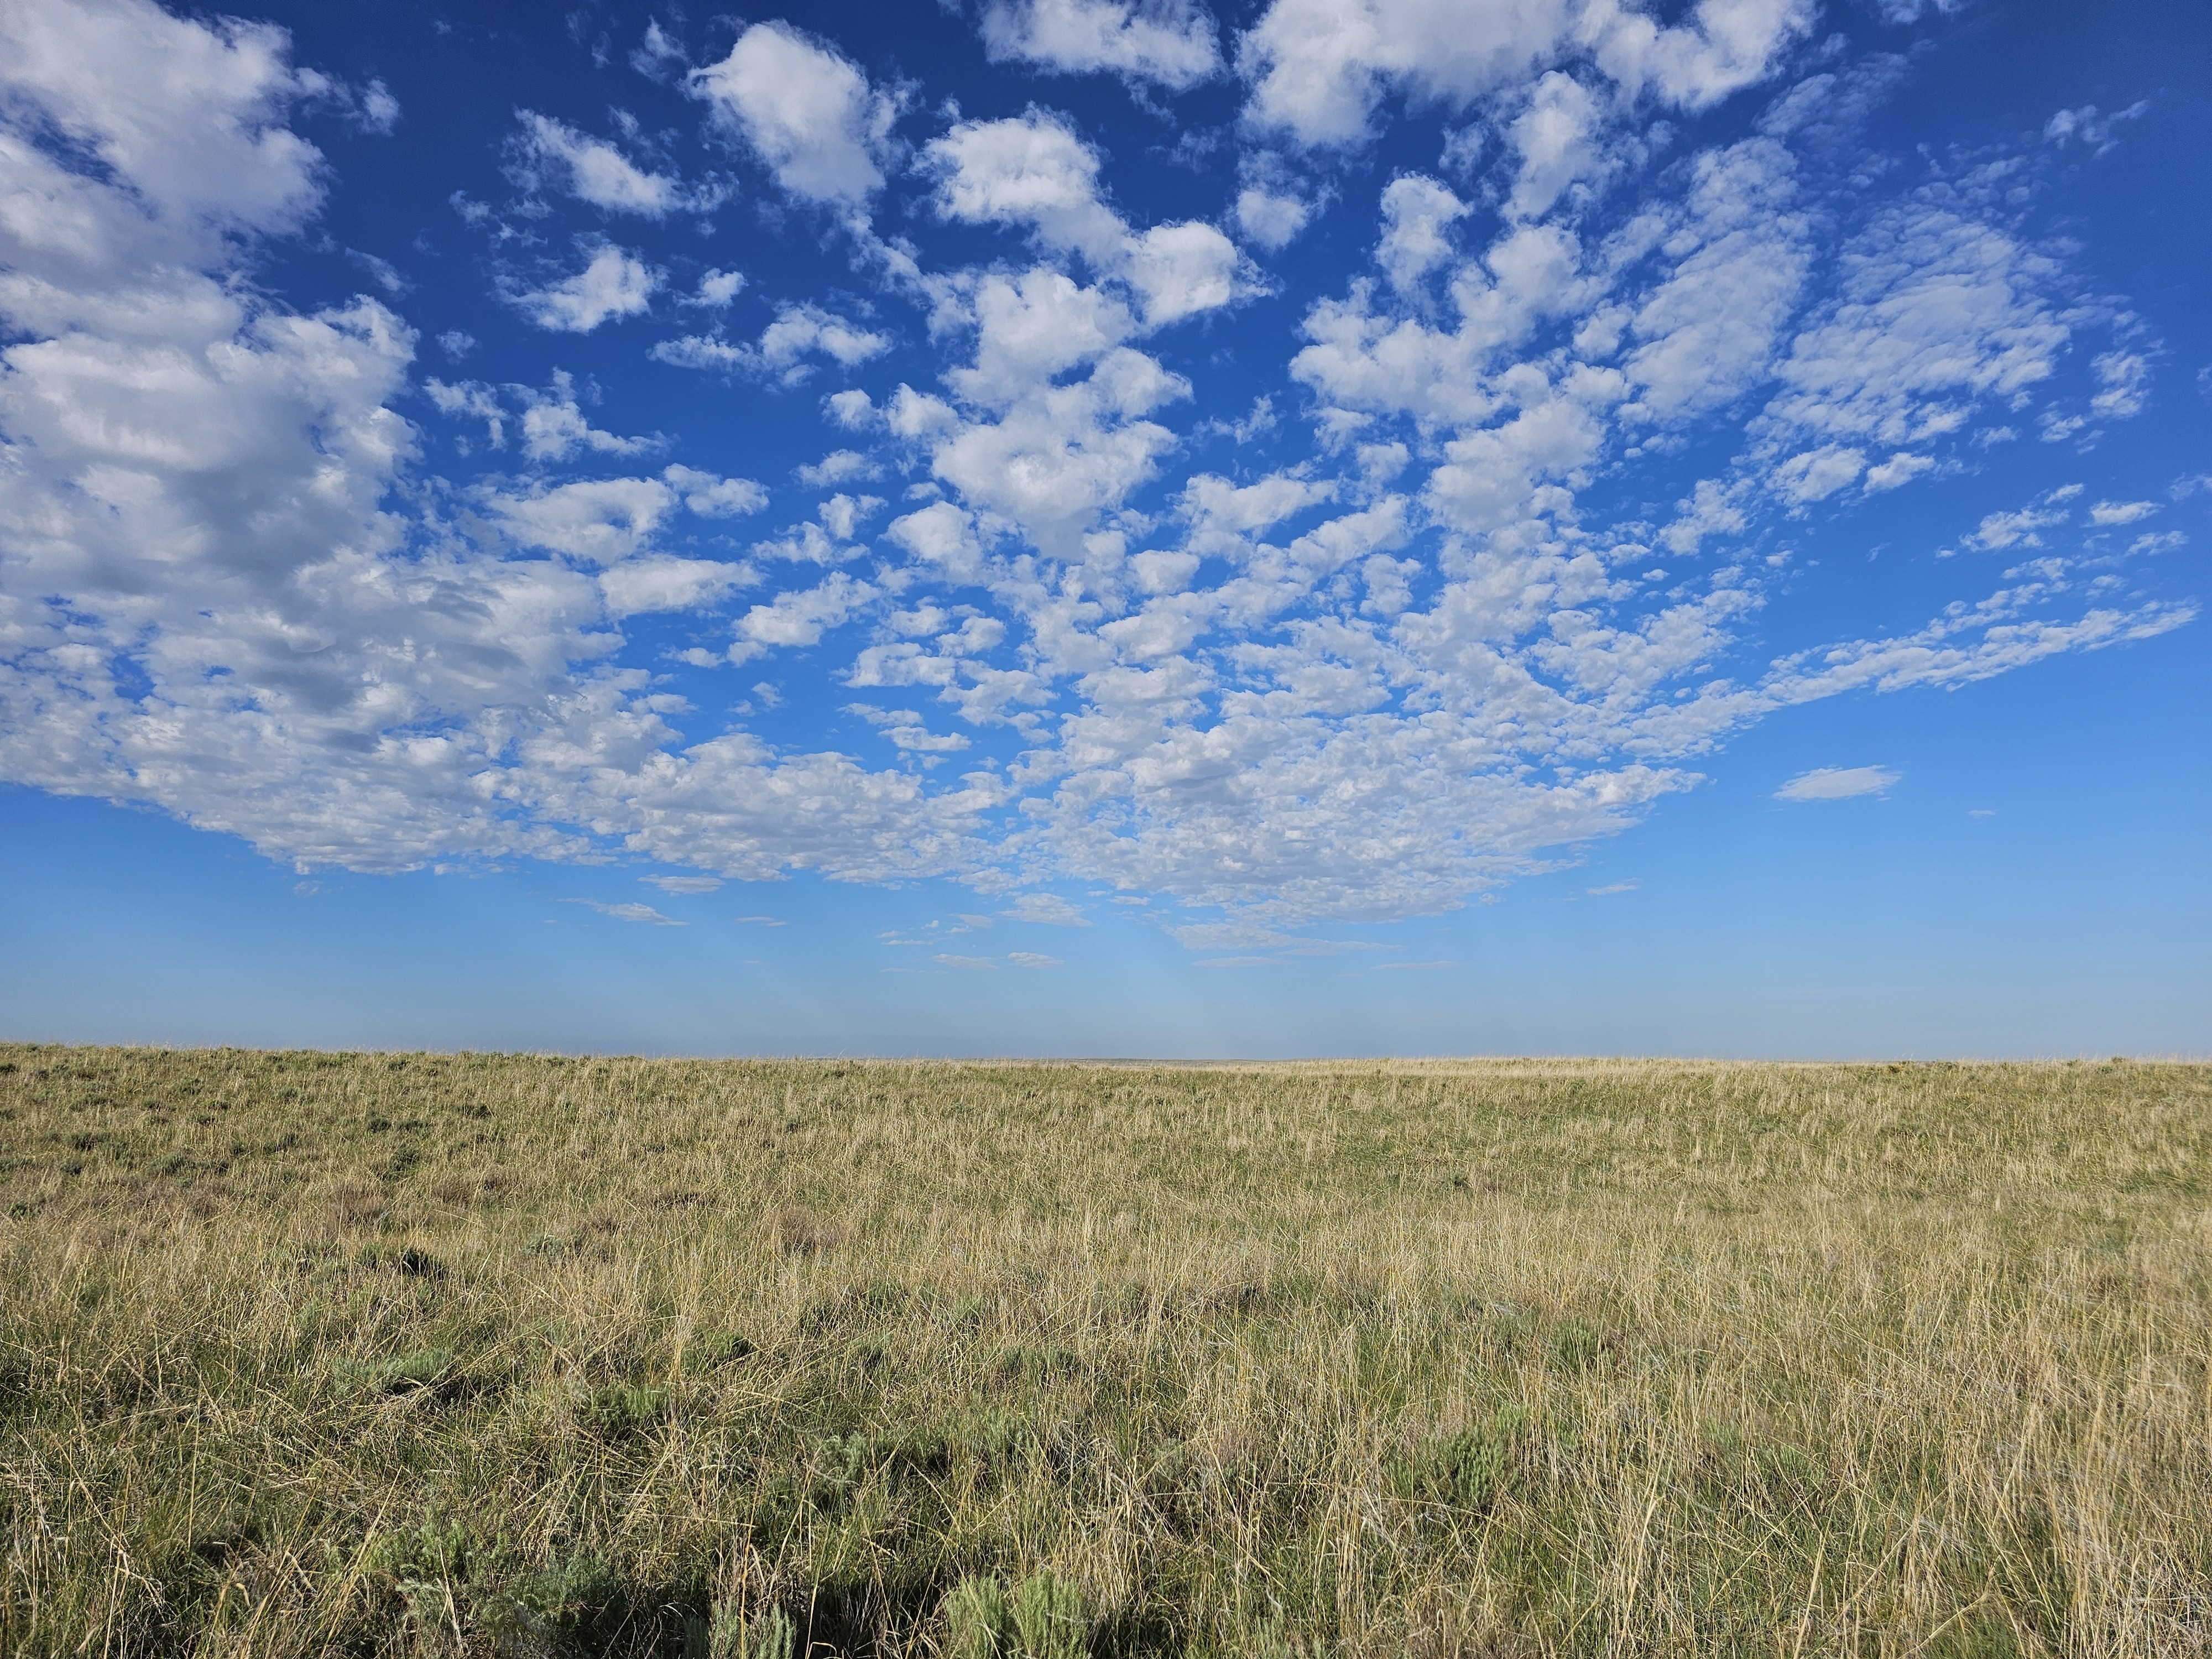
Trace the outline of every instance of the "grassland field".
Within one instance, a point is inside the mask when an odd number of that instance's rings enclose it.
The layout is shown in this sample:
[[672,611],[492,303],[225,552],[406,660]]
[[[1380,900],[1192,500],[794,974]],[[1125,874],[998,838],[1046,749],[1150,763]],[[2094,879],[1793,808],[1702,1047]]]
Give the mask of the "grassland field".
[[1804,1066],[1522,1060],[1205,1066],[745,1061],[0,1047],[0,1652],[18,1655],[1030,1656],[2166,1656],[2212,1652],[2212,1067],[2145,1064]]

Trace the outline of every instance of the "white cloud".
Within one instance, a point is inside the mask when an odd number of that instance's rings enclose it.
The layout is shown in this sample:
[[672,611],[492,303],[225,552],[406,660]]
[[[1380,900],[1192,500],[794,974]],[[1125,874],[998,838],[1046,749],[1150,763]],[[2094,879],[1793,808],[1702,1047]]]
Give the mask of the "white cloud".
[[715,191],[693,191],[674,177],[639,168],[610,142],[587,135],[559,120],[526,110],[518,112],[519,132],[508,143],[514,174],[529,188],[556,187],[605,210],[661,219],[676,211],[711,210],[720,199]]
[[[1587,301],[1590,287],[1580,270],[1580,246],[1571,234],[1555,227],[1518,227],[1504,235],[1478,259],[1468,259],[1455,272],[1451,289],[1459,324],[1448,331],[1414,317],[1378,310],[1373,292],[1357,285],[1347,300],[1320,301],[1307,313],[1303,330],[1311,343],[1292,359],[1291,373],[1330,403],[1348,410],[1412,415],[1425,422],[1477,427],[1510,404],[1550,401],[1553,390],[1548,371],[1534,365],[1517,365],[1493,378],[1498,358],[1549,321]],[[1581,370],[1572,372],[1576,386],[1594,393],[1600,384]],[[1608,388],[1619,377],[1603,370]]]
[[1097,288],[1082,288],[1063,272],[1039,265],[1012,279],[994,272],[978,280],[967,297],[966,314],[977,332],[973,363],[950,371],[945,378],[965,401],[988,409],[1005,409],[1047,386],[1066,371],[1103,356],[1133,332],[1135,325],[1126,307]]
[[742,137],[787,191],[802,200],[844,208],[857,207],[884,183],[881,163],[897,111],[894,100],[871,88],[862,72],[840,52],[782,22],[769,22],[748,27],[720,63],[692,71],[689,83],[696,94],[708,99],[717,119]]
[[1261,130],[1279,130],[1307,146],[1354,143],[1369,137],[1375,109],[1388,92],[1402,91],[1410,101],[1462,108],[1480,97],[1566,61],[1589,60],[1630,95],[1646,94],[1687,108],[1702,108],[1769,74],[1787,49],[1810,31],[1817,11],[1811,0],[1699,0],[1685,24],[1663,27],[1615,0],[1529,0],[1523,4],[1469,8],[1453,0],[1275,0],[1239,43],[1237,67],[1253,85],[1244,118]]
[[678,465],[672,465],[665,470],[661,477],[682,494],[685,507],[694,514],[712,518],[741,516],[762,510],[769,501],[766,490],[757,483],[748,478],[728,477]]
[[[631,477],[580,481],[512,492],[492,489],[483,495],[484,507],[508,534],[522,545],[544,549],[592,565],[611,565],[645,550],[681,502],[696,514],[715,518],[756,511],[765,503],[765,493],[751,480],[727,479],[681,466],[671,466],[661,479]],[[690,562],[663,562],[662,571],[740,568]],[[633,585],[647,580],[641,572],[623,578]]]
[[1043,969],[1065,965],[1062,960],[1045,954],[1024,951],[1008,952],[1006,959],[1018,967],[1029,969]]
[[720,879],[711,876],[684,875],[669,876],[643,876],[641,880],[654,885],[672,896],[688,896],[702,895],[718,890],[724,884]]
[[825,408],[838,425],[847,430],[859,430],[872,423],[878,416],[868,394],[863,391],[849,389],[830,394],[823,400]]
[[1796,802],[1836,800],[1884,793],[1901,781],[1901,774],[1877,765],[1852,768],[1821,768],[1803,773],[1784,783],[1774,793],[1777,799]]
[[374,134],[388,134],[395,129],[402,112],[399,102],[380,79],[371,79],[362,94],[360,121],[364,129]]
[[1864,476],[1864,486],[1869,492],[1879,492],[1899,487],[1916,477],[1934,468],[1936,464],[1931,458],[1900,452],[1893,453],[1887,459],[1869,467]]
[[969,745],[969,739],[957,733],[931,733],[920,713],[910,709],[884,710],[869,705],[849,705],[847,710],[866,720],[902,752],[926,756],[938,756],[965,750]]
[[2069,328],[2046,295],[2056,273],[2046,257],[2030,252],[2001,230],[1960,217],[1946,208],[1906,205],[1884,211],[1846,249],[1840,293],[1797,337],[1778,371],[1782,387],[1763,417],[1772,427],[1835,440],[1898,445],[1917,443],[1958,429],[1982,398],[2013,399],[2048,378],[2068,340]]
[[637,902],[610,902],[579,898],[566,898],[558,902],[587,907],[611,918],[622,921],[661,927],[682,927],[689,924],[666,916],[650,905]]
[[1239,294],[1241,258],[1231,240],[1214,227],[1194,221],[1156,227],[1130,240],[1125,249],[1127,280],[1141,296],[1146,325],[1158,326],[1228,305]]
[[856,609],[878,597],[878,589],[841,571],[831,574],[812,589],[787,591],[766,604],[754,605],[736,626],[737,641],[729,652],[732,662],[744,661],[770,647],[808,647],[818,643],[825,631],[842,626]]
[[2149,382],[2149,365],[2142,355],[2118,350],[2101,354],[2093,360],[2093,372],[2100,389],[2090,400],[2094,414],[2106,418],[2126,418],[2141,412]]
[[2100,527],[2135,522],[2158,511],[2158,504],[2146,501],[2100,501],[2090,508],[2091,524]]
[[1080,254],[1099,273],[1120,278],[1135,291],[1148,328],[1227,305],[1249,288],[1235,245],[1215,227],[1194,221],[1160,225],[1141,233],[1133,231],[1098,193],[1099,156],[1065,120],[1033,107],[1022,118],[961,123],[926,149],[923,161],[939,177],[938,207],[942,216],[960,222],[1028,227],[1048,250]]
[[[622,436],[592,427],[580,410],[572,377],[556,369],[550,392],[539,392],[529,388],[517,388],[524,404],[520,417],[523,453],[528,460],[541,462],[566,460],[580,449],[600,454],[632,455],[653,447],[652,440]],[[497,428],[494,427],[494,443],[498,446]],[[482,408],[472,408],[471,412],[483,413]]]
[[1267,251],[1279,251],[1296,239],[1308,222],[1313,210],[1307,202],[1293,195],[1276,193],[1257,185],[1243,188],[1235,202],[1234,214],[1238,228],[1249,241]]
[[716,309],[725,308],[732,303],[747,280],[742,273],[711,269],[703,274],[695,294],[681,301],[685,305]]
[[132,0],[83,0],[83,3],[16,3],[0,14],[0,63],[15,109],[52,123],[53,131],[96,159],[125,190],[117,191],[28,147],[7,158],[23,207],[41,203],[43,224],[15,215],[10,234],[27,239],[32,254],[69,258],[86,276],[104,269],[118,275],[147,259],[165,257],[191,264],[220,256],[220,237],[238,231],[279,234],[298,228],[321,203],[320,153],[285,125],[287,110],[306,88],[287,61],[288,39],[277,27],[229,20],[209,27]]
[[758,373],[762,364],[757,347],[749,343],[732,342],[715,334],[684,336],[655,343],[647,354],[653,360],[675,367],[722,373]]
[[782,307],[776,319],[763,331],[758,348],[763,363],[772,373],[787,373],[811,355],[824,356],[848,368],[887,351],[891,343],[886,335],[861,328],[818,306],[805,302]]
[[[913,418],[927,417],[928,425],[910,429],[933,433],[932,470],[976,507],[1013,521],[1034,543],[1064,556],[1098,514],[1119,507],[1174,444],[1173,434],[1145,416],[1189,393],[1188,383],[1163,370],[1156,359],[1122,346],[1100,355],[1084,380],[1021,391],[1003,384],[989,419],[943,419],[923,405],[909,405]],[[901,424],[895,404],[893,429]]]
[[2148,100],[2141,100],[2124,109],[2102,116],[2094,104],[2071,109],[2062,109],[2051,117],[2044,130],[2045,137],[2062,149],[2078,140],[2100,157],[2117,146],[2118,141],[2112,130],[2120,124],[2140,118],[2150,107]]
[[650,309],[651,297],[660,283],[660,275],[638,258],[611,245],[597,246],[585,270],[539,289],[520,292],[514,301],[539,327],[559,331],[589,332],[605,322],[641,314]]
[[1660,26],[1642,12],[1611,0],[1592,0],[1579,24],[1583,38],[1595,40],[1592,54],[1597,64],[1626,92],[1649,91],[1669,103],[1694,110],[1710,106],[1730,94],[1767,77],[1790,47],[1811,33],[1819,15],[1817,0],[1698,0],[1684,26]]
[[1994,512],[1984,516],[1974,530],[1962,538],[1966,545],[1987,551],[1999,551],[2019,546],[2033,548],[2043,546],[2040,531],[2066,522],[2071,515],[2067,503],[2081,489],[2077,484],[2050,492],[2027,506],[2015,510]]
[[520,494],[489,493],[485,505],[510,536],[524,545],[545,549],[590,564],[611,564],[640,551],[678,505],[676,492],[659,480],[631,477],[574,482]]
[[639,45],[630,55],[629,61],[634,70],[651,79],[662,80],[674,67],[689,61],[681,44],[663,30],[657,20],[648,20]]
[[949,502],[939,501],[893,521],[884,532],[886,538],[908,550],[915,559],[940,570],[950,580],[970,580],[977,574],[982,555],[969,514]]
[[[650,544],[682,500],[718,507],[731,481],[691,477],[491,485],[453,498],[477,515],[461,526],[411,521],[420,495],[403,492],[418,438],[392,405],[404,392],[415,338],[398,317],[368,300],[301,315],[263,294],[257,238],[295,232],[317,202],[319,156],[281,123],[300,85],[276,28],[180,20],[151,4],[75,0],[0,11],[0,196],[46,202],[47,211],[0,219],[0,312],[7,331],[0,411],[11,475],[0,508],[0,776],[36,787],[146,803],[295,863],[392,870],[432,860],[580,856],[609,846],[750,879],[799,866],[864,879],[968,866],[975,823],[993,797],[966,787],[927,796],[902,770],[870,771],[838,755],[779,754],[740,734],[688,744],[667,721],[682,706],[641,669],[618,666],[599,567],[661,559]],[[61,140],[101,167],[64,166],[46,147]],[[480,415],[491,393],[448,388]],[[487,526],[529,545],[511,557]],[[42,596],[69,592],[65,615]]]
[[[2122,418],[2148,397],[2148,329],[2080,301],[2064,257],[1978,218],[1990,183],[1851,184],[1771,137],[1645,159],[1651,103],[1692,104],[1780,60],[1800,14],[1785,4],[1707,5],[1670,30],[1589,0],[1510,10],[1370,1],[1268,10],[1247,43],[1254,124],[1357,137],[1389,95],[1482,104],[1452,179],[1400,179],[1365,230],[1379,275],[1288,304],[1313,422],[1277,417],[1247,343],[1149,331],[1231,303],[1254,283],[1223,231],[1196,219],[1138,228],[1111,204],[1103,152],[1058,117],[949,124],[926,167],[939,213],[1028,243],[975,252],[973,232],[910,221],[917,246],[851,234],[837,289],[778,289],[775,319],[752,338],[703,322],[661,356],[779,380],[874,363],[896,337],[915,384],[793,399],[739,384],[732,416],[868,434],[797,472],[816,491],[743,559],[709,556],[728,519],[768,504],[759,483],[666,461],[676,440],[599,429],[592,386],[419,380],[410,326],[374,300],[298,313],[271,293],[270,241],[310,225],[325,164],[284,122],[306,88],[281,32],[108,0],[27,0],[0,15],[0,198],[31,205],[0,217],[0,778],[149,805],[306,865],[618,857],[701,872],[665,884],[764,879],[799,868],[855,881],[966,878],[1023,921],[1080,921],[1045,883],[1222,909],[1194,948],[1281,956],[1331,949],[1293,924],[1443,910],[1640,820],[1744,725],[1814,698],[1956,685],[2179,628],[2195,608],[2052,558],[2027,558],[1994,593],[1826,639],[1815,564],[1768,542],[1780,520],[1942,467],[1972,489],[1943,447],[1990,407],[2024,426],[2055,367],[2095,326],[2116,331],[2072,420]],[[892,167],[888,99],[835,54],[766,24],[696,86],[796,197],[857,212]],[[805,648],[776,732],[851,696],[878,698],[840,732],[880,766],[744,730],[778,688],[732,701],[729,665]],[[1255,244],[1297,233],[1317,185],[1255,150],[1199,185],[1263,196],[1233,222]],[[531,295],[568,327],[645,309],[661,280],[637,255],[588,243],[613,280]],[[649,212],[659,149],[627,127],[589,190]],[[2077,509],[2060,491],[1985,517],[1967,544],[2025,548]],[[564,190],[603,158],[566,127],[531,153]],[[465,436],[518,469],[455,483],[433,464]],[[2146,504],[2082,495],[2090,525],[2131,524]],[[1301,14],[1349,54],[1327,62],[1283,32]],[[724,312],[738,279],[714,271],[685,300]],[[1578,216],[1597,180],[1625,199],[1606,222]],[[1768,662],[1752,642],[1796,629],[1789,653]],[[1647,523],[1610,503],[1680,501]]]
[[484,383],[470,381],[450,385],[432,376],[424,381],[424,390],[436,409],[447,416],[471,416],[486,422],[486,441],[495,449],[504,447],[507,414],[495,392]]
[[1091,925],[1077,907],[1056,895],[1031,891],[1015,894],[1008,908],[1000,913],[1003,917],[1023,922],[1070,927],[1085,927]]
[[1679,517],[1662,532],[1661,539],[1670,550],[1683,555],[1695,554],[1707,538],[1740,533],[1748,523],[1741,504],[1746,487],[1740,483],[1732,486],[1712,478],[1698,481],[1691,496],[1675,503]]
[[1307,145],[1352,143],[1367,138],[1373,111],[1387,88],[1399,85],[1418,100],[1459,105],[1528,71],[1562,45],[1571,9],[1561,0],[1538,0],[1530,5],[1468,8],[1444,0],[1276,0],[1238,43],[1238,68],[1254,84],[1245,118],[1261,129],[1279,129]]
[[[873,478],[880,475],[881,468],[862,453],[848,448],[831,452],[818,461],[799,467],[794,475],[800,483],[814,487],[826,487],[860,478]],[[865,399],[866,393],[855,394]]]
[[804,521],[787,527],[781,537],[757,542],[750,550],[757,557],[792,562],[808,562],[825,566],[846,562],[860,556],[865,550],[844,540],[819,521]]
[[759,575],[748,564],[657,555],[627,558],[602,573],[597,581],[608,617],[617,619],[641,614],[695,611],[717,604],[738,588],[756,583]]
[[881,498],[870,495],[855,496],[838,492],[818,504],[817,518],[830,533],[841,540],[850,541],[856,536],[859,527],[884,505]]
[[1376,253],[1393,287],[1405,294],[1417,291],[1424,276],[1454,258],[1454,249],[1447,232],[1472,209],[1441,182],[1418,174],[1396,178],[1382,193],[1381,211],[1385,228]]
[[1098,155],[1065,120],[1033,107],[1024,117],[961,123],[925,149],[924,161],[939,175],[939,210],[948,218],[968,222],[1030,226],[1048,246],[1079,252],[1103,264],[1114,258],[1127,234],[1123,223],[1097,195]]
[[683,337],[657,343],[648,355],[672,366],[726,373],[737,372],[769,376],[789,386],[800,384],[814,372],[811,357],[825,357],[848,368],[888,351],[892,342],[886,334],[866,329],[817,305],[803,301],[784,303],[755,343],[732,343],[717,335]]
[[1789,501],[1800,506],[1823,499],[1856,481],[1865,469],[1864,453],[1856,448],[1832,445],[1797,454],[1781,463],[1774,471],[1772,483]]
[[[1770,139],[1755,139],[1695,157],[1683,222],[1665,246],[1682,251],[1663,278],[1626,313],[1620,326],[1635,343],[1621,363],[1638,391],[1634,413],[1672,424],[1725,405],[1768,376],[1777,346],[1801,295],[1811,263],[1807,221],[1798,207],[1795,163],[1786,149]],[[1838,379],[1850,371],[1838,364]]]
[[1555,70],[1539,79],[1526,107],[1508,128],[1510,138],[1522,159],[1508,210],[1518,217],[1533,217],[1547,213],[1571,184],[1601,172],[1604,161],[1595,140],[1601,120],[1600,108],[1588,89],[1569,75]]
[[1109,72],[1182,91],[1218,73],[1221,64],[1212,19],[1193,0],[988,0],[982,15],[981,27],[992,61],[1018,60],[1058,73]]

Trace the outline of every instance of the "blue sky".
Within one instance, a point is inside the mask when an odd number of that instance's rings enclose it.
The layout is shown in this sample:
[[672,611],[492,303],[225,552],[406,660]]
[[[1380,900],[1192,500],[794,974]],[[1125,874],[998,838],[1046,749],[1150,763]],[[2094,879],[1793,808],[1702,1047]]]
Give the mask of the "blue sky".
[[1532,0],[1511,8],[1436,0],[1021,0],[751,12],[385,5],[167,12],[144,0],[28,0],[0,22],[0,1021],[9,1036],[654,1050],[1211,1054],[1555,1050],[1761,1054],[2202,1053],[2212,1046],[2203,555],[2212,498],[2209,21],[2202,8],[1829,0]]

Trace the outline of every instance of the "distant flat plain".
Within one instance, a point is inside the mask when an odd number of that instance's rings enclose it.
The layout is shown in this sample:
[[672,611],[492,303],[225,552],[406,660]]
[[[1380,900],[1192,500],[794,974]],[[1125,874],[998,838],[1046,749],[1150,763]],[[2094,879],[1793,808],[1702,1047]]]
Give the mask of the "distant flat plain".
[[2170,1655],[2212,1651],[2212,1066],[2136,1063],[1792,1065],[1527,1060],[1149,1066],[0,1048],[0,1650],[14,1654],[1221,1655]]

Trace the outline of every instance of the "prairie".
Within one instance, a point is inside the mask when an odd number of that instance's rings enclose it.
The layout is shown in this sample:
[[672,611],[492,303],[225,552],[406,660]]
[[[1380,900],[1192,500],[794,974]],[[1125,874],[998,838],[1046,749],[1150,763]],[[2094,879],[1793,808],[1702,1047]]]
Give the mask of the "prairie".
[[20,1655],[2178,1655],[2212,1650],[2212,1067],[2130,1063],[1811,1066],[1532,1060],[1215,1066],[646,1060],[82,1048],[0,1045],[0,1650]]

